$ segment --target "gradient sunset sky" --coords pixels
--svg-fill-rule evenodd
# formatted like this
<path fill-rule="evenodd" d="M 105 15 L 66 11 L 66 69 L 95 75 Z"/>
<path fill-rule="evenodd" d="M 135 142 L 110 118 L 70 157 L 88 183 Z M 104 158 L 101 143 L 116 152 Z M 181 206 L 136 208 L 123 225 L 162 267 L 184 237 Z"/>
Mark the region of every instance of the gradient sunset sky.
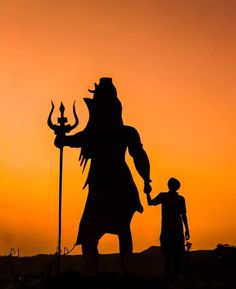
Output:
<path fill-rule="evenodd" d="M 88 111 L 82 98 L 91 96 L 88 91 L 103 76 L 112 77 L 122 103 L 124 123 L 133 126 L 139 131 L 143 145 L 150 159 L 153 195 L 167 190 L 166 183 L 170 177 L 178 178 L 182 185 L 179 191 L 186 199 L 188 218 L 193 249 L 213 249 L 219 243 L 236 244 L 236 153 L 236 119 L 235 115 L 236 103 L 236 1 L 224 0 L 85 0 L 0 0 L 0 139 L 1 143 L 0 160 L 0 255 L 8 254 L 11 247 L 20 248 L 20 255 L 33 255 L 41 253 L 54 253 L 57 246 L 59 150 L 53 146 L 54 134 L 46 125 L 52 99 L 56 106 L 52 121 L 57 122 L 59 104 L 63 101 L 69 121 L 73 123 L 72 106 L 75 99 L 80 122 L 74 132 L 84 129 L 88 119 Z M 78 227 L 87 195 L 87 190 L 81 190 L 88 171 L 83 174 L 78 161 L 80 150 L 65 148 L 64 157 L 62 247 L 71 247 L 76 240 Z M 143 181 L 135 170 L 131 158 L 126 156 L 139 190 L 144 209 L 144 214 L 135 214 L 131 226 L 135 253 L 153 245 L 159 246 L 161 211 L 159 207 L 148 207 L 143 190 Z M 98 246 L 101 253 L 118 252 L 118 239 L 114 236 L 105 235 Z M 73 253 L 81 253 L 81 247 L 77 246 Z"/>

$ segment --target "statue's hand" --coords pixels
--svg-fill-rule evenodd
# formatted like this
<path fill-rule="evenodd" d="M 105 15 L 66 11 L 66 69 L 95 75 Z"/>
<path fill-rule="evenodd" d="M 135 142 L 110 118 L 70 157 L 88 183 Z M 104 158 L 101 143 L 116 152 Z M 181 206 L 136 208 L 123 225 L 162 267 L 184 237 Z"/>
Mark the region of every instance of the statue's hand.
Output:
<path fill-rule="evenodd" d="M 151 183 L 146 183 L 145 181 L 144 186 L 144 193 L 146 194 L 150 194 L 152 190 L 152 188 L 150 184 Z"/>
<path fill-rule="evenodd" d="M 56 137 L 54 141 L 54 144 L 57 148 L 61 149 L 59 148 L 63 148 L 64 144 L 64 137 L 59 135 L 56 135 Z"/>

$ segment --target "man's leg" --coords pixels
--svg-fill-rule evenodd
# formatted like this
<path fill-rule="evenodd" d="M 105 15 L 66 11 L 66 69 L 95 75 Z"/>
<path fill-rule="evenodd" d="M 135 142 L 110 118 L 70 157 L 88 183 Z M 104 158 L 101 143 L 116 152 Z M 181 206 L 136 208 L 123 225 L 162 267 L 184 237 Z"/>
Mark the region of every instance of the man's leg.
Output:
<path fill-rule="evenodd" d="M 175 272 L 173 272 L 176 277 L 182 272 L 180 272 L 181 268 L 181 258 L 180 254 L 176 254 L 174 257 L 173 264 L 173 271 Z"/>
<path fill-rule="evenodd" d="M 84 274 L 89 275 L 94 275 L 97 273 L 98 267 L 99 255 L 98 248 L 98 244 L 99 240 L 93 240 L 89 241 L 82 243 L 83 262 L 84 270 Z"/>

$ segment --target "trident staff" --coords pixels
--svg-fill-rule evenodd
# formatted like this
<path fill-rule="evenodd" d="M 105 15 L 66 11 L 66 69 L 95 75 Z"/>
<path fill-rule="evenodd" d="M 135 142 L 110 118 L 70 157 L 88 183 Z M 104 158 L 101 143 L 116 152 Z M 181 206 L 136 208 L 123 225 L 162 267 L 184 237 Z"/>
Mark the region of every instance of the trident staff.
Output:
<path fill-rule="evenodd" d="M 48 125 L 54 132 L 57 136 L 63 136 L 67 133 L 68 133 L 72 130 L 77 126 L 79 122 L 78 117 L 76 113 L 75 107 L 75 103 L 74 101 L 73 108 L 73 113 L 75 118 L 75 122 L 74 125 L 66 124 L 67 123 L 67 119 L 64 115 L 65 108 L 62 102 L 59 109 L 61 114 L 58 120 L 59 125 L 56 125 L 52 123 L 52 115 L 55 107 L 53 102 L 51 102 L 52 106 L 48 119 Z M 61 250 L 61 226 L 62 206 L 62 185 L 63 165 L 63 147 L 61 147 L 60 150 L 59 171 L 59 210 L 58 235 L 58 248 L 57 252 L 58 256 L 58 273 L 60 273 L 61 261 L 60 262 Z"/>

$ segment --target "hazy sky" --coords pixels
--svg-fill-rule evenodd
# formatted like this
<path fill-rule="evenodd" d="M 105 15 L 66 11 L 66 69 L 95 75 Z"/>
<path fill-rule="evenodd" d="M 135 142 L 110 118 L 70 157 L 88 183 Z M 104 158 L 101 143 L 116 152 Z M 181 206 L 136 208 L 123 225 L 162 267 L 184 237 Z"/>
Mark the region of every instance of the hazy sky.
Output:
<path fill-rule="evenodd" d="M 52 99 L 57 107 L 52 120 L 57 121 L 59 103 L 63 101 L 69 121 L 73 123 L 72 104 L 75 99 L 80 122 L 75 132 L 85 127 L 89 115 L 82 97 L 91 97 L 87 90 L 92 89 L 101 76 L 112 77 L 122 103 L 124 123 L 134 126 L 139 132 L 145 149 L 150 159 L 153 196 L 161 191 L 165 191 L 168 178 L 173 176 L 179 179 L 182 185 L 179 193 L 185 196 L 193 249 L 213 248 L 219 243 L 236 244 L 236 186 L 235 157 L 236 139 L 235 127 L 236 23 L 236 2 L 224 0 L 169 0 L 84 1 L 76 0 L 0 0 L 0 34 L 1 38 L 0 53 L 0 139 L 1 143 L 0 162 L 1 181 L 0 186 L 0 255 L 8 254 L 11 247 L 18 248 L 23 256 L 41 253 L 54 253 L 57 245 L 58 178 L 59 150 L 53 146 L 54 136 L 46 123 Z M 78 160 L 80 150 L 65 148 L 63 196 L 63 235 L 62 246 L 70 247 L 75 243 L 79 223 L 88 192 L 82 189 L 87 170 L 83 175 Z M 126 155 L 139 189 L 144 209 L 144 214 L 135 214 L 132 223 L 134 251 L 141 251 L 152 245 L 159 245 L 161 216 L 159 207 L 148 207 L 143 192 L 143 181 L 135 171 L 132 160 Z M 102 253 L 118 252 L 118 241 L 115 236 L 105 235 L 98 247 Z M 79 245 L 74 252 L 81 253 Z"/>

